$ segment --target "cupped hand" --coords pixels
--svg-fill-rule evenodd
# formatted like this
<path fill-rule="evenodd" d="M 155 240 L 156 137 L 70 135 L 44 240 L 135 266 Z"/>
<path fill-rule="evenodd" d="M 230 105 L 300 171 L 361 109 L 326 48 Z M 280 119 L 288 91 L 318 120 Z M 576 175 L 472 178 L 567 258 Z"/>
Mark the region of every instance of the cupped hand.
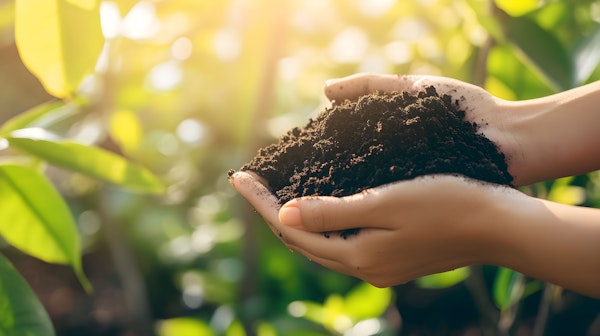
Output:
<path fill-rule="evenodd" d="M 499 150 L 506 156 L 509 167 L 509 171 L 514 178 L 513 185 L 520 186 L 533 182 L 530 177 L 532 173 L 527 171 L 527 167 L 524 163 L 525 154 L 515 134 L 510 127 L 516 105 L 512 102 L 495 97 L 480 87 L 458 80 L 446 77 L 423 75 L 396 75 L 361 73 L 338 79 L 331 79 L 326 82 L 325 91 L 326 96 L 335 104 L 340 104 L 347 100 L 353 101 L 366 94 L 378 92 L 401 92 L 405 91 L 414 94 L 432 85 L 440 95 L 448 94 L 465 112 L 465 119 L 476 123 L 479 127 L 479 131 L 498 146 Z"/>
<path fill-rule="evenodd" d="M 238 172 L 232 176 L 231 183 L 254 207 L 263 217 L 272 230 L 289 248 L 330 269 L 359 278 L 379 287 L 401 284 L 421 276 L 449 270 L 468 265 L 485 262 L 494 245 L 485 240 L 488 231 L 493 232 L 493 204 L 498 200 L 517 196 L 518 192 L 512 189 L 455 176 L 444 175 L 426 176 L 407 181 L 398 182 L 378 187 L 348 197 L 304 197 L 290 201 L 280 208 L 275 197 L 256 175 L 246 172 Z M 344 239 L 338 235 L 321 233 L 348 229 L 360 228 L 359 232 Z"/>

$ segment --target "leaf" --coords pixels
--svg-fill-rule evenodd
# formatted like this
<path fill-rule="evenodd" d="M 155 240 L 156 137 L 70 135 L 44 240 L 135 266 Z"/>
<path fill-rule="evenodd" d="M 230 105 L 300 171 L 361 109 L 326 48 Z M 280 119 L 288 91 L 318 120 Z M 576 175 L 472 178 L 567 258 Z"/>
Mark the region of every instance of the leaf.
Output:
<path fill-rule="evenodd" d="M 489 35 L 495 39 L 500 40 L 503 38 L 502 29 L 499 22 L 493 14 L 491 8 L 490 4 L 488 0 L 466 0 L 465 3 L 471 8 L 472 14 L 476 17 L 478 22 L 486 31 Z"/>
<path fill-rule="evenodd" d="M 441 289 L 450 287 L 455 285 L 461 282 L 467 278 L 470 274 L 470 269 L 467 267 L 462 267 L 454 270 L 430 275 L 419 278 L 415 282 L 420 286 L 418 287 L 433 289 Z"/>
<path fill-rule="evenodd" d="M 524 287 L 525 289 L 523 276 L 519 273 L 507 268 L 499 267 L 494 281 L 493 290 L 493 298 L 496 305 L 499 309 L 504 311 L 520 300 L 523 297 Z"/>
<path fill-rule="evenodd" d="M 377 288 L 367 283 L 363 282 L 351 290 L 347 295 L 345 299 L 345 306 L 344 310 L 346 314 L 355 320 L 361 320 L 370 318 L 379 317 L 386 310 L 390 303 L 392 298 L 392 292 L 390 288 Z M 368 304 L 363 303 L 368 302 Z"/>
<path fill-rule="evenodd" d="M 59 100 L 49 102 L 38 105 L 10 119 L 4 123 L 0 129 L 0 134 L 6 134 L 19 129 L 37 127 L 46 127 L 51 125 L 58 121 L 71 116 L 79 112 L 79 108 L 83 103 L 83 98 L 66 103 Z"/>
<path fill-rule="evenodd" d="M 74 220 L 69 209 L 60 195 L 49 181 L 37 170 L 24 166 L 5 164 L 0 166 L 0 221 L 0 234 L 12 245 L 30 255 L 50 263 L 68 264 L 72 266 L 80 281 L 86 290 L 92 289 L 82 270 L 79 237 Z"/>
<path fill-rule="evenodd" d="M 572 88 L 574 85 L 572 74 L 573 70 L 572 60 L 556 37 L 542 28 L 534 21 L 526 17 L 510 17 L 508 16 L 503 18 L 504 34 L 506 38 L 535 69 L 547 80 L 553 85 L 556 90 L 563 91 Z"/>
<path fill-rule="evenodd" d="M 546 197 L 546 199 L 554 202 L 571 205 L 576 205 L 584 203 L 586 199 L 586 189 L 579 186 L 570 185 L 574 178 L 572 175 L 567 177 L 561 178 L 554 180 L 550 189 Z"/>
<path fill-rule="evenodd" d="M 129 162 L 122 157 L 102 149 L 77 143 L 72 141 L 56 140 L 33 139 L 19 136 L 6 137 L 10 145 L 33 155 L 54 165 L 69 169 L 108 182 L 116 184 L 129 189 L 142 192 L 160 193 L 165 189 L 158 179 L 150 172 L 144 168 Z"/>
<path fill-rule="evenodd" d="M 496 5 L 511 16 L 520 16 L 532 11 L 536 9 L 540 6 L 540 0 L 521 0 L 517 1 L 513 0 L 495 0 Z"/>
<path fill-rule="evenodd" d="M 60 98 L 71 97 L 86 76 L 92 73 L 104 44 L 104 40 L 101 30 L 98 0 L 47 0 L 43 1 L 29 0 L 16 0 L 15 17 L 15 32 L 16 44 L 23 62 L 26 66 L 41 82 L 48 93 Z"/>
<path fill-rule="evenodd" d="M 161 321 L 158 325 L 157 330 L 158 336 L 192 336 L 199 335 L 208 336 L 215 335 L 215 333 L 207 323 L 199 319 L 184 317 L 177 318 L 173 318 Z"/>
<path fill-rule="evenodd" d="M 555 93 L 546 80 L 534 72 L 535 70 L 528 67 L 522 62 L 521 58 L 516 56 L 513 48 L 505 44 L 496 46 L 490 50 L 487 60 L 488 82 L 499 81 L 495 84 L 501 84 L 510 91 L 504 98 L 510 98 L 516 100 L 522 100 L 543 97 Z M 486 89 L 498 89 L 498 85 L 494 88 L 486 86 Z M 495 91 L 494 94 L 503 95 L 503 93 Z M 487 85 L 493 83 L 485 83 Z"/>
<path fill-rule="evenodd" d="M 600 25 L 596 25 L 596 29 L 589 35 L 583 38 L 576 46 L 573 53 L 574 67 L 574 81 L 576 86 L 584 84 L 598 66 L 600 62 Z"/>
<path fill-rule="evenodd" d="M 112 113 L 110 120 L 110 126 L 109 130 L 114 140 L 116 140 L 126 153 L 130 152 L 138 146 L 141 141 L 143 131 L 136 113 L 130 110 L 120 109 Z"/>
<path fill-rule="evenodd" d="M 46 311 L 27 283 L 21 276 L 14 267 L 4 256 L 0 254 L 0 334 L 8 336 L 12 335 L 16 336 L 21 335 L 56 335 L 51 321 Z"/>

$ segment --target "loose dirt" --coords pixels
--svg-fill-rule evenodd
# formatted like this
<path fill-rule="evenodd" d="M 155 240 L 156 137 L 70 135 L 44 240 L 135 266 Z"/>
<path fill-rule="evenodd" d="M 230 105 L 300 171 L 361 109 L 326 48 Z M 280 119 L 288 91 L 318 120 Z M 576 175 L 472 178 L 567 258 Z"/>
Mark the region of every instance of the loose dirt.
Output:
<path fill-rule="evenodd" d="M 275 143 L 260 149 L 254 158 L 240 169 L 252 171 L 266 179 L 272 191 L 282 204 L 294 198 L 303 196 L 326 195 L 341 197 L 396 181 L 412 179 L 419 176 L 433 174 L 455 174 L 496 184 L 511 185 L 512 177 L 508 172 L 506 159 L 493 142 L 478 132 L 479 125 L 465 120 L 465 112 L 459 108 L 458 97 L 438 95 L 434 87 L 429 87 L 414 95 L 406 93 L 372 94 L 363 96 L 354 102 L 347 101 L 342 104 L 326 109 L 304 126 L 291 129 Z M 354 232 L 343 232 L 343 238 Z"/>

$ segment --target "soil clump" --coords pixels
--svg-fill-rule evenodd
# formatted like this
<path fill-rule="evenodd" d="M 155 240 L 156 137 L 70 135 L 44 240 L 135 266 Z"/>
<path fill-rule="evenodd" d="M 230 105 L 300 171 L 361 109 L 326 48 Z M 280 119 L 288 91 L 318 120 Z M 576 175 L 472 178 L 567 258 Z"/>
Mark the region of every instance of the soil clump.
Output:
<path fill-rule="evenodd" d="M 456 174 L 496 184 L 511 185 L 512 177 L 508 172 L 506 159 L 493 142 L 478 132 L 478 124 L 464 120 L 465 112 L 459 108 L 458 100 L 448 95 L 438 95 L 434 87 L 428 87 L 421 92 L 410 94 L 406 92 L 376 93 L 363 96 L 354 102 L 347 101 L 342 104 L 327 108 L 303 127 L 292 128 L 275 143 L 260 149 L 251 161 L 242 166 L 241 170 L 253 171 L 267 180 L 270 188 L 282 204 L 294 198 L 303 196 L 324 195 L 342 197 L 385 184 L 431 174 Z"/>

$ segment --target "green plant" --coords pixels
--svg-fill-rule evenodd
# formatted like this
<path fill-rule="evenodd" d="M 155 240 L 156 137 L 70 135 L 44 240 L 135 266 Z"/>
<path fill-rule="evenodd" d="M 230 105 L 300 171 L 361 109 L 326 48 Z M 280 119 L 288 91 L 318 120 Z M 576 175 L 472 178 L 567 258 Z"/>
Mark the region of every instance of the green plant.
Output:
<path fill-rule="evenodd" d="M 0 139 L 4 152 L 0 164 L 0 234 L 11 245 L 32 256 L 47 262 L 71 265 L 85 291 L 93 290 L 82 269 L 80 239 L 74 219 L 66 202 L 45 174 L 47 165 L 59 167 L 140 192 L 159 193 L 165 189 L 159 180 L 146 169 L 104 149 L 61 136 L 51 129 L 58 123 L 83 111 L 88 105 L 87 95 L 77 92 L 84 79 L 92 74 L 104 42 L 100 29 L 99 1 L 47 1 L 41 2 L 20 0 L 16 2 L 15 27 L 16 40 L 21 57 L 30 70 L 40 79 L 48 92 L 59 99 L 40 105 L 5 122 L 0 129 Z M 52 325 L 41 304 L 7 259 L 0 255 L 0 330 L 3 335 L 50 335 L 54 333 Z"/>
<path fill-rule="evenodd" d="M 376 335 L 392 335 L 399 330 L 426 334 L 438 322 L 446 333 L 476 330 L 497 335 L 537 325 L 551 333 L 557 306 L 585 321 L 569 320 L 568 327 L 588 328 L 598 311 L 587 300 L 514 272 L 490 266 L 468 268 L 430 276 L 397 288 L 394 296 L 385 291 L 374 294 L 360 281 L 320 268 L 296 254 L 290 253 L 228 185 L 225 172 L 242 164 L 259 148 L 292 126 L 300 125 L 325 103 L 321 88 L 325 80 L 363 71 L 438 74 L 474 83 L 507 100 L 538 97 L 600 78 L 598 63 L 598 3 L 592 0 L 514 1 L 497 0 L 377 1 L 323 0 L 319 1 L 77 0 L 0 0 L 0 82 L 2 157 L 2 170 L 14 179 L 2 178 L 1 200 L 15 198 L 13 183 L 41 181 L 30 198 L 53 195 L 52 219 L 62 219 L 58 235 L 74 252 L 62 252 L 63 262 L 76 268 L 84 254 L 84 269 L 97 290 L 89 294 L 55 274 L 58 266 L 34 263 L 7 247 L 2 252 L 22 274 L 0 261 L 0 333 L 25 334 L 15 327 L 23 308 L 44 315 L 39 298 L 52 318 L 40 317 L 24 328 L 47 328 L 38 333 L 46 335 L 52 322 L 57 334 L 114 333 L 174 335 L 332 335 L 356 332 L 355 325 L 380 327 Z M 522 190 L 541 197 L 599 207 L 600 180 L 597 173 L 530 186 Z M 351 316 L 348 330 L 335 329 L 330 320 L 316 318 L 307 312 L 327 309 L 347 323 L 358 290 L 362 307 L 372 308 L 370 315 Z M 133 165 L 129 161 L 139 162 L 160 176 L 160 184 L 146 171 L 120 175 L 115 172 Z M 37 296 L 29 295 L 12 306 L 15 295 L 28 286 L 22 278 L 28 279 Z M 24 219 L 32 208 L 24 203 L 7 211 Z M 15 71 L 24 62 L 34 77 Z M 62 298 L 60 310 L 47 298 L 56 296 Z M 3 237 L 15 228 L 0 222 Z M 140 193 L 164 191 L 164 195 L 147 197 Z M 51 102 L 28 108 L 48 99 L 47 91 L 55 97 Z M 40 289 L 39 280 L 55 285 Z M 387 302 L 386 314 L 376 316 Z M 122 187 L 103 187 L 105 181 Z M 42 228 L 58 226 L 42 221 Z M 29 278 L 34 273 L 47 279 Z M 29 21 L 31 28 L 18 28 Z M 393 318 L 401 315 L 403 325 Z"/>

